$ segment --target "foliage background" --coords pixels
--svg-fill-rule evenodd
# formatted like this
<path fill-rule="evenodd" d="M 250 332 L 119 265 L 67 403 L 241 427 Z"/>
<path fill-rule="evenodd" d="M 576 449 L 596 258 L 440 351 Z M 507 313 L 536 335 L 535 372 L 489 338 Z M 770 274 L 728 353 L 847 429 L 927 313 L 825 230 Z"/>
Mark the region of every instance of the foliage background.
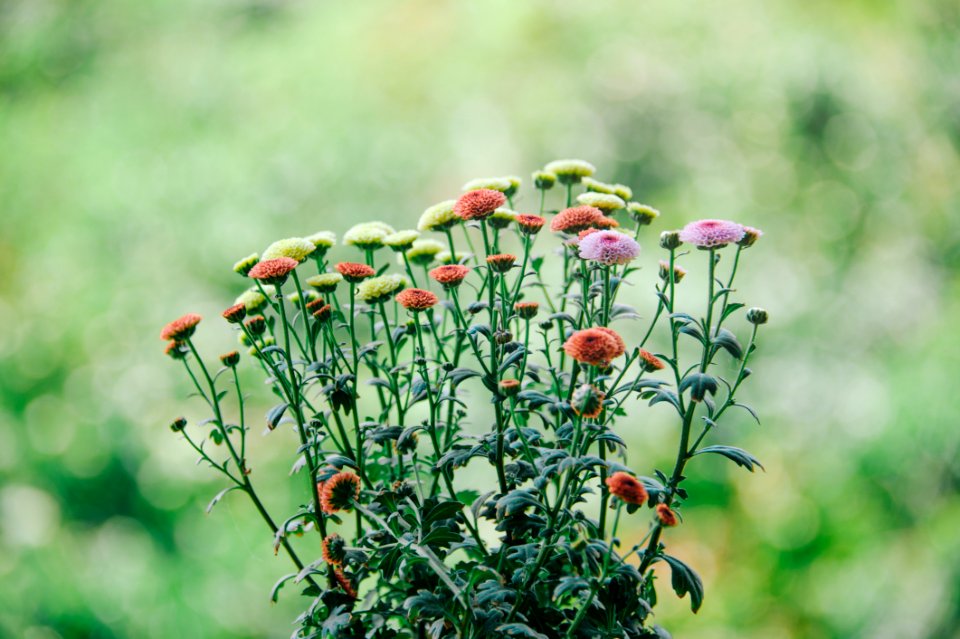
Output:
<path fill-rule="evenodd" d="M 281 637 L 299 602 L 292 596 L 267 604 L 269 586 L 285 569 L 248 504 L 228 499 L 208 518 L 202 508 L 218 486 L 165 427 L 173 417 L 199 407 L 185 403 L 186 384 L 162 355 L 159 326 L 192 309 L 211 317 L 199 334 L 211 357 L 232 344 L 215 317 L 242 286 L 228 269 L 234 260 L 276 239 L 376 217 L 403 227 L 470 177 L 529 171 L 558 156 L 585 157 L 602 167 L 598 178 L 625 182 L 665 214 L 655 232 L 704 216 L 729 216 L 767 231 L 751 254 L 741 296 L 772 312 L 746 398 L 761 411 L 763 427 L 735 423 L 721 434 L 761 457 L 768 471 L 755 477 L 721 462 L 698 466 L 686 525 L 671 534 L 670 547 L 702 571 L 707 601 L 698 617 L 666 592 L 657 618 L 686 638 L 960 637 L 960 431 L 957 427 L 960 299 L 960 6 L 949 0 L 765 1 L 369 1 L 348 3 L 265 0 L 9 0 L 0 5 L 0 318 L 0 637 Z M 639 411 L 627 434 L 636 467 L 667 466 L 676 434 L 651 411 Z M 294 502 L 284 482 L 290 448 L 279 436 L 258 442 L 260 480 L 281 509 Z"/>

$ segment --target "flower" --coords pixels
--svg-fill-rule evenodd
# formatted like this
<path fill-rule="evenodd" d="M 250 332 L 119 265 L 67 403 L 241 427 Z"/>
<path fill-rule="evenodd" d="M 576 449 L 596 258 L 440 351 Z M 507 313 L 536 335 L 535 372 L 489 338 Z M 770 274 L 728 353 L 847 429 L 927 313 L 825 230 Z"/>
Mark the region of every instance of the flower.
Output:
<path fill-rule="evenodd" d="M 493 177 L 489 178 L 481 178 L 473 179 L 464 184 L 462 188 L 463 191 L 468 191 L 482 189 L 494 190 L 504 192 L 511 188 L 511 182 L 508 178 L 500 177 Z"/>
<path fill-rule="evenodd" d="M 387 236 L 382 240 L 384 244 L 393 250 L 398 252 L 409 249 L 421 234 L 415 230 L 402 230 Z"/>
<path fill-rule="evenodd" d="M 265 317 L 261 315 L 258 315 L 247 319 L 244 325 L 251 334 L 257 336 L 263 334 L 266 329 L 266 322 Z"/>
<path fill-rule="evenodd" d="M 344 540 L 340 535 L 333 533 L 325 537 L 322 542 L 322 559 L 329 564 L 336 566 L 340 566 L 344 561 L 346 553 L 346 545 Z"/>
<path fill-rule="evenodd" d="M 336 244 L 336 234 L 330 231 L 320 231 L 304 238 L 314 244 L 318 253 L 322 255 Z"/>
<path fill-rule="evenodd" d="M 237 303 L 223 311 L 222 316 L 229 323 L 234 324 L 242 322 L 242 321 L 246 315 L 246 306 L 242 303 Z"/>
<path fill-rule="evenodd" d="M 236 366 L 239 362 L 240 356 L 238 351 L 230 351 L 230 352 L 222 354 L 219 358 L 222 364 L 227 367 L 232 368 Z"/>
<path fill-rule="evenodd" d="M 402 290 L 397 296 L 396 294 L 396 301 L 406 309 L 416 312 L 428 309 L 437 304 L 439 300 L 434 293 L 422 289 L 414 288 Z"/>
<path fill-rule="evenodd" d="M 573 247 L 579 246 L 579 243 L 585 238 L 590 235 L 595 233 L 600 232 L 600 229 L 594 228 L 590 228 L 582 230 L 578 233 L 576 237 L 570 238 L 563 243 L 568 246 Z"/>
<path fill-rule="evenodd" d="M 261 257 L 263 261 L 284 257 L 294 259 L 300 264 L 316 251 L 316 246 L 306 238 L 294 237 L 280 240 L 273 243 L 265 249 Z"/>
<path fill-rule="evenodd" d="M 160 337 L 164 340 L 171 340 L 179 342 L 183 341 L 189 338 L 194 334 L 196 327 L 202 319 L 200 315 L 193 313 L 188 313 L 169 323 L 161 330 Z"/>
<path fill-rule="evenodd" d="M 511 254 L 495 254 L 486 257 L 486 261 L 493 271 L 500 273 L 505 273 L 512 268 L 516 261 L 516 256 Z"/>
<path fill-rule="evenodd" d="M 421 231 L 442 231 L 451 228 L 461 221 L 461 218 L 454 212 L 455 200 L 446 200 L 430 207 L 425 210 L 419 219 L 417 228 Z"/>
<path fill-rule="evenodd" d="M 656 512 L 658 519 L 663 527 L 672 527 L 677 525 L 678 519 L 674 511 L 672 511 L 668 505 L 664 503 L 661 503 L 656 506 Z"/>
<path fill-rule="evenodd" d="M 318 485 L 322 510 L 328 514 L 343 510 L 350 510 L 354 501 L 359 499 L 361 486 L 359 477 L 355 473 L 345 472 L 339 472 Z"/>
<path fill-rule="evenodd" d="M 274 259 L 261 261 L 250 270 L 249 277 L 260 280 L 273 285 L 280 285 L 285 282 L 289 274 L 298 266 L 298 262 L 294 259 L 287 257 L 280 257 Z"/>
<path fill-rule="evenodd" d="M 433 279 L 439 283 L 446 289 L 454 288 L 460 285 L 465 278 L 470 273 L 470 268 L 460 264 L 448 264 L 433 269 L 428 273 Z"/>
<path fill-rule="evenodd" d="M 488 223 L 492 228 L 501 229 L 508 227 L 510 223 L 514 222 L 518 214 L 514 211 L 504 208 L 498 208 L 488 217 Z"/>
<path fill-rule="evenodd" d="M 610 329 L 593 327 L 574 332 L 566 341 L 563 346 L 565 353 L 582 364 L 587 364 L 603 368 L 607 367 L 613 359 L 623 354 L 624 350 L 623 342 L 615 332 Z"/>
<path fill-rule="evenodd" d="M 647 491 L 641 482 L 631 475 L 622 471 L 616 471 L 607 478 L 606 483 L 610 493 L 629 504 L 642 505 L 648 497 Z"/>
<path fill-rule="evenodd" d="M 576 389 L 571 399 L 571 407 L 575 414 L 586 419 L 595 419 L 603 412 L 603 403 L 606 395 L 595 386 L 591 384 L 584 384 Z"/>
<path fill-rule="evenodd" d="M 626 352 L 626 345 L 622 337 L 614 330 L 608 327 L 603 326 L 599 326 L 594 329 L 611 337 L 617 343 L 617 350 L 614 358 L 621 356 Z"/>
<path fill-rule="evenodd" d="M 350 580 L 341 568 L 337 568 L 333 570 L 335 579 L 339 585 L 350 598 L 355 599 L 359 596 L 358 595 Z"/>
<path fill-rule="evenodd" d="M 254 253 L 238 261 L 233 266 L 233 270 L 237 273 L 247 277 L 250 270 L 256 265 L 259 260 L 259 254 Z"/>
<path fill-rule="evenodd" d="M 514 304 L 514 311 L 523 319 L 531 319 L 536 316 L 540 305 L 536 302 L 518 302 Z"/>
<path fill-rule="evenodd" d="M 550 162 L 544 168 L 545 171 L 556 175 L 558 180 L 563 184 L 575 184 L 580 182 L 582 178 L 592 176 L 596 171 L 595 166 L 588 162 L 576 159 L 564 159 Z"/>
<path fill-rule="evenodd" d="M 651 224 L 653 220 L 660 216 L 660 212 L 653 207 L 635 202 L 628 202 L 626 206 L 628 212 L 636 220 L 638 224 L 642 226 Z"/>
<path fill-rule="evenodd" d="M 511 397 L 517 395 L 521 389 L 521 385 L 519 381 L 515 379 L 508 379 L 499 381 L 498 386 L 500 391 L 504 396 Z"/>
<path fill-rule="evenodd" d="M 599 209 L 604 212 L 607 213 L 624 208 L 626 205 L 624 201 L 616 195 L 610 194 L 591 192 L 586 192 L 577 196 L 577 202 L 582 205 L 592 206 Z"/>
<path fill-rule="evenodd" d="M 615 185 L 602 182 L 589 177 L 584 177 L 581 182 L 585 189 L 589 192 L 608 194 L 614 194 Z"/>
<path fill-rule="evenodd" d="M 332 308 L 330 304 L 324 304 L 312 311 L 312 315 L 317 321 L 321 322 L 325 322 L 331 318 L 332 314 Z"/>
<path fill-rule="evenodd" d="M 305 280 L 306 284 L 310 286 L 319 293 L 330 293 L 334 291 L 339 283 L 344 279 L 343 275 L 338 272 L 329 272 L 311 276 Z"/>
<path fill-rule="evenodd" d="M 179 417 L 170 424 L 170 429 L 174 432 L 179 432 L 183 430 L 187 425 L 187 420 L 183 417 Z"/>
<path fill-rule="evenodd" d="M 764 308 L 754 307 L 748 310 L 746 316 L 747 321 L 757 326 L 767 323 L 768 319 L 768 313 Z"/>
<path fill-rule="evenodd" d="M 413 263 L 421 266 L 425 266 L 433 262 L 437 254 L 443 250 L 444 245 L 435 240 L 429 239 L 423 239 L 413 242 L 410 248 L 405 253 L 406 259 Z"/>
<path fill-rule="evenodd" d="M 591 227 L 595 225 L 597 221 L 603 218 L 602 212 L 597 208 L 590 206 L 578 206 L 569 208 L 559 212 L 552 220 L 550 227 L 551 231 L 573 234 Z"/>
<path fill-rule="evenodd" d="M 580 240 L 579 245 L 579 256 L 583 259 L 599 262 L 606 265 L 620 265 L 627 264 L 638 256 L 640 251 L 640 246 L 634 239 L 620 232 L 605 230 L 590 234 Z"/>
<path fill-rule="evenodd" d="M 464 194 L 455 202 L 454 211 L 462 220 L 484 219 L 506 203 L 506 198 L 501 192 L 489 189 L 475 189 Z"/>
<path fill-rule="evenodd" d="M 164 350 L 165 354 L 175 360 L 184 360 L 189 352 L 184 346 L 183 342 L 173 340 L 167 343 Z"/>
<path fill-rule="evenodd" d="M 359 263 L 346 262 L 342 262 L 335 265 L 335 268 L 342 277 L 351 283 L 357 283 L 375 275 L 375 270 L 368 265 Z"/>
<path fill-rule="evenodd" d="M 763 234 L 762 230 L 747 226 L 743 226 L 744 231 L 744 235 L 738 243 L 742 248 L 750 248 Z"/>
<path fill-rule="evenodd" d="M 381 276 L 368 279 L 359 284 L 357 291 L 357 298 L 362 301 L 374 304 L 386 301 L 397 292 L 406 286 L 406 279 L 397 274 L 387 274 Z"/>
<path fill-rule="evenodd" d="M 665 368 L 665 364 L 658 358 L 648 351 L 640 348 L 638 352 L 639 362 L 642 369 L 647 372 L 653 372 Z"/>
<path fill-rule="evenodd" d="M 303 293 L 303 299 L 308 303 L 319 299 L 319 294 L 313 290 L 305 290 Z M 286 295 L 286 299 L 293 305 L 299 305 L 301 300 L 300 292 L 294 291 Z"/>
<path fill-rule="evenodd" d="M 679 237 L 681 241 L 686 242 L 703 249 L 722 247 L 728 244 L 738 242 L 744 237 L 745 231 L 743 226 L 732 221 L 712 219 L 704 219 L 687 224 L 680 232 Z"/>
<path fill-rule="evenodd" d="M 267 298 L 255 286 L 240 295 L 235 299 L 235 304 L 243 304 L 247 313 L 254 313 L 263 309 L 267 304 Z"/>
<path fill-rule="evenodd" d="M 436 256 L 436 260 L 442 264 L 460 264 L 464 263 L 473 255 L 469 252 L 459 253 L 455 255 L 448 250 L 437 252 Z"/>
<path fill-rule="evenodd" d="M 632 189 L 628 186 L 618 183 L 613 185 L 613 194 L 625 201 L 629 200 L 633 197 L 633 193 Z"/>
<path fill-rule="evenodd" d="M 663 280 L 668 280 L 670 269 L 669 263 L 663 260 L 659 260 L 659 277 Z M 679 283 L 687 273 L 687 271 L 678 265 L 674 265 L 673 270 L 673 279 L 674 283 Z"/>
<path fill-rule="evenodd" d="M 343 240 L 346 245 L 355 246 L 363 250 L 374 250 L 383 246 L 385 238 L 396 232 L 394 228 L 382 222 L 375 221 L 373 222 L 366 222 L 358 224 L 349 229 L 343 236 Z"/>
<path fill-rule="evenodd" d="M 620 226 L 619 222 L 615 219 L 611 217 L 604 216 L 595 222 L 595 227 L 599 230 L 609 230 Z"/>
<path fill-rule="evenodd" d="M 540 190 L 549 190 L 554 186 L 557 180 L 557 175 L 548 171 L 541 170 L 539 171 L 535 171 L 532 175 L 535 187 Z"/>
<path fill-rule="evenodd" d="M 680 236 L 680 232 L 676 231 L 665 231 L 661 233 L 659 243 L 662 249 L 673 250 L 679 247 L 682 243 Z"/>
<path fill-rule="evenodd" d="M 542 228 L 546 222 L 546 219 L 542 216 L 530 214 L 518 214 L 515 219 L 516 222 L 521 232 L 527 235 L 533 235 L 538 233 Z"/>

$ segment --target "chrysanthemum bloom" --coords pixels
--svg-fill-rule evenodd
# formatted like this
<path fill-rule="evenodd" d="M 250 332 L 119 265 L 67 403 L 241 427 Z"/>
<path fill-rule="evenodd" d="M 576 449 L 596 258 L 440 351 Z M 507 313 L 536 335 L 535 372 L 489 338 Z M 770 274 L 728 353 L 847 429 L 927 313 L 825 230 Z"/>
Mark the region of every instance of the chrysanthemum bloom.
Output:
<path fill-rule="evenodd" d="M 592 192 L 586 192 L 577 196 L 577 202 L 582 205 L 591 206 L 597 208 L 606 213 L 609 213 L 624 208 L 627 204 L 618 196 L 611 194 Z"/>
<path fill-rule="evenodd" d="M 600 229 L 594 228 L 590 228 L 582 230 L 578 233 L 576 237 L 570 238 L 563 243 L 566 245 L 572 247 L 577 247 L 582 240 L 588 236 L 592 234 L 600 232 Z"/>
<path fill-rule="evenodd" d="M 488 255 L 485 260 L 492 270 L 499 273 L 506 273 L 513 267 L 517 259 L 515 255 L 509 254 Z"/>
<path fill-rule="evenodd" d="M 336 568 L 333 572 L 336 581 L 346 594 L 353 599 L 357 599 L 358 595 L 350 580 L 341 568 Z"/>
<path fill-rule="evenodd" d="M 548 171 L 540 170 L 533 172 L 532 176 L 535 187 L 539 190 L 548 190 L 554 187 L 557 180 L 556 174 Z"/>
<path fill-rule="evenodd" d="M 362 250 L 374 250 L 383 246 L 386 237 L 396 232 L 394 228 L 382 222 L 375 221 L 358 224 L 349 229 L 343 236 L 343 240 L 346 245 L 356 246 Z"/>
<path fill-rule="evenodd" d="M 223 311 L 222 316 L 228 323 L 234 324 L 242 322 L 246 315 L 246 306 L 242 303 L 237 303 Z"/>
<path fill-rule="evenodd" d="M 592 176 L 596 171 L 595 166 L 588 162 L 576 159 L 564 159 L 550 162 L 544 168 L 545 171 L 555 174 L 560 182 L 565 185 L 579 183 L 583 178 Z"/>
<path fill-rule="evenodd" d="M 355 474 L 348 472 L 339 472 L 322 483 L 322 491 L 320 496 L 322 509 L 325 513 L 330 514 L 342 510 L 350 510 L 354 502 L 359 499 L 361 485 L 359 477 Z"/>
<path fill-rule="evenodd" d="M 503 229 L 508 227 L 511 223 L 515 221 L 518 214 L 514 211 L 504 208 L 497 208 L 487 219 L 488 224 L 492 227 L 498 229 Z"/>
<path fill-rule="evenodd" d="M 183 417 L 179 417 L 173 421 L 170 425 L 170 429 L 174 432 L 180 432 L 186 428 L 187 424 L 187 420 Z"/>
<path fill-rule="evenodd" d="M 330 293 L 335 291 L 337 286 L 344 278 L 340 273 L 328 272 L 314 275 L 306 279 L 306 284 L 310 286 L 319 293 Z"/>
<path fill-rule="evenodd" d="M 670 271 L 670 266 L 668 262 L 661 260 L 659 262 L 659 277 L 663 280 L 667 281 Z M 678 265 L 674 265 L 673 270 L 673 279 L 674 283 L 679 283 L 687 273 L 687 271 Z"/>
<path fill-rule="evenodd" d="M 236 262 L 233 266 L 233 270 L 240 275 L 247 276 L 250 270 L 256 265 L 259 260 L 259 256 L 256 252 Z"/>
<path fill-rule="evenodd" d="M 444 245 L 435 240 L 429 239 L 423 239 L 413 242 L 411 246 L 405 253 L 406 259 L 412 263 L 421 266 L 427 265 L 434 261 L 436 255 L 444 249 Z"/>
<path fill-rule="evenodd" d="M 375 274 L 375 270 L 368 265 L 359 263 L 346 262 L 342 262 L 335 265 L 335 269 L 350 283 L 359 283 L 366 279 L 371 277 Z"/>
<path fill-rule="evenodd" d="M 325 305 L 326 301 L 318 296 L 306 304 L 306 308 L 307 312 L 311 313 L 317 310 Z"/>
<path fill-rule="evenodd" d="M 455 200 L 446 200 L 430 207 L 425 210 L 419 219 L 417 228 L 421 231 L 442 231 L 451 228 L 463 220 L 454 212 Z"/>
<path fill-rule="evenodd" d="M 604 217 L 600 210 L 591 206 L 579 206 L 569 208 L 559 212 L 551 221 L 550 230 L 554 232 L 559 232 L 571 234 L 575 234 L 581 231 L 594 226 L 596 222 Z"/>
<path fill-rule="evenodd" d="M 620 265 L 627 264 L 638 256 L 640 251 L 640 246 L 634 239 L 625 234 L 615 231 L 605 230 L 590 234 L 579 241 L 579 256 L 583 259 L 594 261 L 607 265 Z"/>
<path fill-rule="evenodd" d="M 658 358 L 648 351 L 640 349 L 638 353 L 638 362 L 642 369 L 647 372 L 653 372 L 665 368 L 665 364 Z"/>
<path fill-rule="evenodd" d="M 620 224 L 615 218 L 605 216 L 595 222 L 594 226 L 599 230 L 609 230 L 620 227 Z"/>
<path fill-rule="evenodd" d="M 336 244 L 336 234 L 330 231 L 320 231 L 304 238 L 314 244 L 316 251 L 314 255 L 318 254 L 323 255 Z"/>
<path fill-rule="evenodd" d="M 546 222 L 546 219 L 542 216 L 530 214 L 518 214 L 515 219 L 518 226 L 521 232 L 527 235 L 535 235 L 540 231 Z"/>
<path fill-rule="evenodd" d="M 330 565 L 339 566 L 343 563 L 346 553 L 346 544 L 344 540 L 340 535 L 333 533 L 325 537 L 322 542 L 322 559 Z"/>
<path fill-rule="evenodd" d="M 768 313 L 764 308 L 754 307 L 748 310 L 746 316 L 747 321 L 758 326 L 767 323 L 768 319 Z"/>
<path fill-rule="evenodd" d="M 481 189 L 495 190 L 504 193 L 511 189 L 512 184 L 510 179 L 505 177 L 493 177 L 489 178 L 479 178 L 471 180 L 464 184 L 461 190 L 465 191 L 469 191 Z"/>
<path fill-rule="evenodd" d="M 659 243 L 661 247 L 668 250 L 672 250 L 677 248 L 682 244 L 679 231 L 665 231 L 661 233 Z"/>
<path fill-rule="evenodd" d="M 415 230 L 402 230 L 384 237 L 383 244 L 397 252 L 408 250 L 420 236 L 419 232 Z"/>
<path fill-rule="evenodd" d="M 626 472 L 619 471 L 613 473 L 607 478 L 606 482 L 609 492 L 628 504 L 641 505 L 647 500 L 648 496 L 646 489 L 640 481 Z"/>
<path fill-rule="evenodd" d="M 660 216 L 660 212 L 656 209 L 647 205 L 635 202 L 628 202 L 627 207 L 628 213 L 637 221 L 638 225 L 642 226 L 651 224 L 653 220 Z"/>
<path fill-rule="evenodd" d="M 184 341 L 193 335 L 197 326 L 203 318 L 199 315 L 194 313 L 189 313 L 167 324 L 162 330 L 160 334 L 161 339 L 165 340 Z"/>
<path fill-rule="evenodd" d="M 464 220 L 484 219 L 506 203 L 506 196 L 501 192 L 489 189 L 476 189 L 463 194 L 456 202 L 454 210 L 459 217 Z"/>
<path fill-rule="evenodd" d="M 610 362 L 623 353 L 621 343 L 609 332 L 595 328 L 587 328 L 573 333 L 566 341 L 563 346 L 565 353 L 582 364 L 587 364 L 603 368 L 609 366 Z"/>
<path fill-rule="evenodd" d="M 175 360 L 181 360 L 185 359 L 189 351 L 185 348 L 183 343 L 174 340 L 167 343 L 164 350 L 165 354 Z"/>
<path fill-rule="evenodd" d="M 677 525 L 678 521 L 676 514 L 672 511 L 668 505 L 664 503 L 661 503 L 656 506 L 656 513 L 660 524 L 664 527 L 672 527 Z"/>
<path fill-rule="evenodd" d="M 271 244 L 262 254 L 261 259 L 263 261 L 284 257 L 294 259 L 300 264 L 316 251 L 316 246 L 306 238 L 294 237 L 279 240 Z"/>
<path fill-rule="evenodd" d="M 576 389 L 571 399 L 571 407 L 574 413 L 586 419 L 595 419 L 602 413 L 604 405 L 605 394 L 595 386 L 590 384 L 584 384 Z"/>
<path fill-rule="evenodd" d="M 253 335 L 258 336 L 264 333 L 266 329 L 266 322 L 265 317 L 261 315 L 257 315 L 248 319 L 244 324 L 248 331 Z"/>
<path fill-rule="evenodd" d="M 397 274 L 386 274 L 381 276 L 365 280 L 358 286 L 357 293 L 357 298 L 361 301 L 373 304 L 387 301 L 396 293 L 406 286 L 406 279 Z"/>
<path fill-rule="evenodd" d="M 406 289 L 397 294 L 395 300 L 402 306 L 408 310 L 415 312 L 422 311 L 431 308 L 437 304 L 439 300 L 434 293 L 422 289 L 414 288 Z"/>
<path fill-rule="evenodd" d="M 308 303 L 319 299 L 319 294 L 313 290 L 305 290 L 303 293 L 303 298 L 304 302 Z M 286 298 L 292 305 L 299 305 L 301 301 L 301 297 L 299 292 L 293 291 L 286 296 Z"/>
<path fill-rule="evenodd" d="M 610 336 L 617 343 L 617 351 L 613 358 L 621 356 L 626 352 L 626 344 L 622 337 L 614 330 L 608 327 L 602 326 L 595 327 L 595 329 Z"/>
<path fill-rule="evenodd" d="M 584 177 L 581 182 L 586 191 L 591 192 L 609 194 L 614 194 L 614 185 L 610 184 L 588 177 Z"/>
<path fill-rule="evenodd" d="M 738 245 L 744 248 L 750 248 L 763 234 L 762 230 L 747 226 L 743 226 L 744 231 L 744 235 L 738 243 Z"/>
<path fill-rule="evenodd" d="M 628 186 L 618 183 L 613 185 L 613 194 L 620 198 L 625 202 L 629 200 L 633 197 L 633 193 L 632 189 Z"/>
<path fill-rule="evenodd" d="M 247 313 L 255 313 L 265 308 L 268 302 L 267 298 L 255 287 L 238 296 L 235 300 L 235 304 L 243 304 Z"/>
<path fill-rule="evenodd" d="M 517 395 L 521 389 L 521 385 L 519 381 L 514 379 L 507 379 L 499 382 L 498 386 L 501 392 L 504 396 L 511 397 Z"/>
<path fill-rule="evenodd" d="M 518 316 L 524 319 L 531 319 L 537 315 L 539 307 L 538 302 L 518 302 L 514 304 L 514 309 Z"/>
<path fill-rule="evenodd" d="M 435 257 L 436 261 L 442 264 L 462 264 L 472 257 L 472 254 L 468 252 L 458 253 L 455 256 L 450 250 L 444 250 L 437 253 Z"/>
<path fill-rule="evenodd" d="M 679 236 L 680 240 L 703 249 L 722 247 L 728 244 L 739 242 L 745 235 L 744 227 L 738 223 L 726 220 L 707 219 L 688 223 L 680 232 Z"/>
<path fill-rule="evenodd" d="M 460 285 L 469 273 L 471 269 L 461 264 L 448 264 L 433 269 L 428 273 L 433 279 L 439 283 L 446 289 L 454 288 Z"/>
<path fill-rule="evenodd" d="M 232 368 L 236 366 L 239 362 L 240 356 L 238 351 L 230 351 L 230 352 L 222 354 L 219 358 L 222 364 L 227 367 Z"/>
<path fill-rule="evenodd" d="M 298 262 L 291 258 L 283 257 L 261 261 L 249 271 L 249 277 L 260 280 L 272 285 L 280 285 L 285 282 L 290 273 L 298 266 Z"/>
<path fill-rule="evenodd" d="M 325 322 L 329 320 L 332 316 L 332 309 L 331 305 L 327 304 L 322 305 L 312 311 L 312 316 L 319 322 Z"/>

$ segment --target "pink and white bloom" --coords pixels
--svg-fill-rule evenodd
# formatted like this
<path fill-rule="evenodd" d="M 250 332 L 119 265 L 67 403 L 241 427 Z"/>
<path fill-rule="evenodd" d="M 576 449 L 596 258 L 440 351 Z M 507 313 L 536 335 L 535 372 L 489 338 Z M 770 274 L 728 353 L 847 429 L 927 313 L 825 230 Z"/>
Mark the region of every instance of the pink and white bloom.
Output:
<path fill-rule="evenodd" d="M 580 239 L 579 246 L 579 256 L 583 259 L 599 262 L 606 265 L 620 265 L 627 264 L 638 256 L 640 252 L 640 246 L 634 239 L 622 233 L 615 231 L 606 230 L 591 233 Z"/>
<path fill-rule="evenodd" d="M 721 247 L 727 244 L 739 242 L 745 235 L 744 227 L 740 224 L 732 221 L 712 219 L 704 219 L 687 224 L 680 232 L 679 236 L 681 241 L 691 244 L 700 248 L 710 248 Z"/>

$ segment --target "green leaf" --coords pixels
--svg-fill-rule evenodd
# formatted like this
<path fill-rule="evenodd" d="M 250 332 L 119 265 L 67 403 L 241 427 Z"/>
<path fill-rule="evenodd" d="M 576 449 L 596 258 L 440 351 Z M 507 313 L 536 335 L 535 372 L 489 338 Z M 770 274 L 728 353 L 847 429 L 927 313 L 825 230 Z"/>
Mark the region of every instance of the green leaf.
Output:
<path fill-rule="evenodd" d="M 525 624 L 521 623 L 510 623 L 501 625 L 497 628 L 497 632 L 501 633 L 505 636 L 510 637 L 524 637 L 530 639 L 550 639 L 547 635 L 537 632 Z"/>
<path fill-rule="evenodd" d="M 711 376 L 704 373 L 693 373 L 686 376 L 681 382 L 679 386 L 680 394 L 690 388 L 691 394 L 691 398 L 695 401 L 702 401 L 708 392 L 712 395 L 716 393 L 718 386 L 717 381 Z"/>
<path fill-rule="evenodd" d="M 287 403 L 283 403 L 275 406 L 268 411 L 266 415 L 266 422 L 269 429 L 274 430 L 285 412 L 290 405 Z"/>
<path fill-rule="evenodd" d="M 273 586 L 271 590 L 271 601 L 275 603 L 278 601 L 279 593 L 280 589 L 290 580 L 296 577 L 298 573 L 290 573 L 280 578 Z"/>
<path fill-rule="evenodd" d="M 206 508 L 206 513 L 209 514 L 212 510 L 219 502 L 225 495 L 233 490 L 240 489 L 240 486 L 236 485 L 231 485 L 217 493 L 215 497 L 210 501 Z"/>
<path fill-rule="evenodd" d="M 704 590 L 702 582 L 700 578 L 694 570 L 677 558 L 663 553 L 662 557 L 671 566 L 671 584 L 676 594 L 682 598 L 689 592 L 690 596 L 691 610 L 695 613 L 699 610 L 702 604 L 704 595 Z"/>
<path fill-rule="evenodd" d="M 724 310 L 721 317 L 720 322 L 722 322 L 733 313 L 739 309 L 745 306 L 743 303 L 729 303 Z"/>
<path fill-rule="evenodd" d="M 713 453 L 721 455 L 735 462 L 737 465 L 745 468 L 751 472 L 754 472 L 755 466 L 765 470 L 757 458 L 748 452 L 742 449 L 730 446 L 720 445 L 716 445 L 703 448 L 697 451 L 695 455 L 707 453 Z"/>
<path fill-rule="evenodd" d="M 465 380 L 474 377 L 482 376 L 480 372 L 467 368 L 461 367 L 447 373 L 447 379 L 451 380 L 454 386 L 458 385 Z"/>
<path fill-rule="evenodd" d="M 737 360 L 741 359 L 743 355 L 743 349 L 736 337 L 729 330 L 721 328 L 713 337 L 713 343 L 715 347 L 719 347 L 724 349 L 733 357 Z"/>

